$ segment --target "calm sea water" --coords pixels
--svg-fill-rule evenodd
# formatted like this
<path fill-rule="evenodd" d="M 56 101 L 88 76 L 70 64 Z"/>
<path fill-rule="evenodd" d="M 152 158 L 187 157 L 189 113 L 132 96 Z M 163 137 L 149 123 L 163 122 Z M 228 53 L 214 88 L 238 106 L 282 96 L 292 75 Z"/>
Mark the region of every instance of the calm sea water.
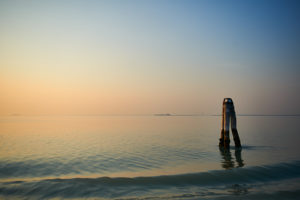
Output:
<path fill-rule="evenodd" d="M 221 117 L 217 116 L 105 116 L 64 117 L 0 117 L 0 198 L 11 199 L 119 199 L 298 199 L 300 191 L 300 117 L 265 117 L 238 116 L 238 128 L 243 148 L 239 150 L 235 149 L 232 141 L 230 151 L 225 152 L 218 149 L 218 141 L 220 133 Z"/>

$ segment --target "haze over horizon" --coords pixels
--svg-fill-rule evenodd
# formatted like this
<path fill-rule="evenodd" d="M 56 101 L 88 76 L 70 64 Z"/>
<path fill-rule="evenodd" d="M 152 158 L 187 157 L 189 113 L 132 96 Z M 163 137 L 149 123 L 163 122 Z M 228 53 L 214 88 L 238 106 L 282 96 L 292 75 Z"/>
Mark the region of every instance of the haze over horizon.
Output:
<path fill-rule="evenodd" d="M 300 2 L 295 0 L 254 1 L 220 1 L 168 0 L 162 1 L 154 0 L 144 1 L 130 0 L 126 1 L 112 0 L 96 1 L 92 0 L 82 1 L 28 1 L 0 0 L 0 115 L 10 115 L 16 113 L 24 115 L 70 115 L 135 114 L 169 113 L 174 114 L 220 114 L 223 97 L 231 97 L 235 104 L 237 114 L 300 114 L 300 22 Z"/>

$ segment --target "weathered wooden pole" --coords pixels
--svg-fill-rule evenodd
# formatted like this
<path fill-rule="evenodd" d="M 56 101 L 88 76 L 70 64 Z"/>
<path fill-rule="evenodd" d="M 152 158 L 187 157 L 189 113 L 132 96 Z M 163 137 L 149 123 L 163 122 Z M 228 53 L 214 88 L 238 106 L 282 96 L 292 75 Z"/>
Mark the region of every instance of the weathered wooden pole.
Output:
<path fill-rule="evenodd" d="M 235 144 L 236 147 L 241 147 L 240 139 L 238 133 L 236 126 L 236 116 L 234 107 L 233 102 L 231 98 L 224 98 L 223 102 L 222 119 L 222 125 L 220 141 L 219 146 L 222 147 L 229 149 L 230 143 L 229 131 L 229 127 L 231 124 L 231 128 L 233 136 L 233 137 Z"/>

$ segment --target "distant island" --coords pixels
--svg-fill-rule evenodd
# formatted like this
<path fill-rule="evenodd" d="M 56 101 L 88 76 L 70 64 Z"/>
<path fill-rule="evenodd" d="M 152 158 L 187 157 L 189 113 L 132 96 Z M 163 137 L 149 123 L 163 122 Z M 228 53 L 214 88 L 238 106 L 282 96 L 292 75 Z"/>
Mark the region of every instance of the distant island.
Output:
<path fill-rule="evenodd" d="M 21 116 L 21 114 L 17 113 L 14 113 L 10 114 L 10 116 Z"/>
<path fill-rule="evenodd" d="M 171 114 L 167 113 L 157 113 L 159 114 L 154 114 L 154 116 L 173 116 Z"/>

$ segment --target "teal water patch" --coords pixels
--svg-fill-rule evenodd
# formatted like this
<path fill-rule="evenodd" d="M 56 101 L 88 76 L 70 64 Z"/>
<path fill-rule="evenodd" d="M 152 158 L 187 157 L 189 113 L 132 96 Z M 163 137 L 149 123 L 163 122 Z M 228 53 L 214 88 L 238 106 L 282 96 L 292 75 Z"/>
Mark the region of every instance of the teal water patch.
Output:
<path fill-rule="evenodd" d="M 189 174 L 183 174 L 167 176 L 141 177 L 129 178 L 125 177 L 115 178 L 106 177 L 94 178 L 76 178 L 62 179 L 58 178 L 50 179 L 43 179 L 35 181 L 27 181 L 23 180 L 0 182 L 0 193 L 3 197 L 36 198 L 90 198 L 94 197 L 109 198 L 123 198 L 133 196 L 141 198 L 150 194 L 167 194 L 178 193 L 178 191 L 187 195 L 186 198 L 196 198 L 197 195 L 204 197 L 214 194 L 219 198 L 218 194 L 225 189 L 229 195 L 231 190 L 236 195 L 248 195 L 249 186 L 262 184 L 264 186 L 276 181 L 300 178 L 300 161 L 296 161 L 289 163 L 283 163 L 272 165 L 260 166 L 241 168 L 237 168 L 229 170 L 217 170 L 205 172 Z M 293 194 L 300 192 L 296 189 Z M 200 191 L 200 194 L 195 193 Z M 177 198 L 182 198 L 177 195 Z M 172 199 L 169 195 L 168 198 Z"/>

